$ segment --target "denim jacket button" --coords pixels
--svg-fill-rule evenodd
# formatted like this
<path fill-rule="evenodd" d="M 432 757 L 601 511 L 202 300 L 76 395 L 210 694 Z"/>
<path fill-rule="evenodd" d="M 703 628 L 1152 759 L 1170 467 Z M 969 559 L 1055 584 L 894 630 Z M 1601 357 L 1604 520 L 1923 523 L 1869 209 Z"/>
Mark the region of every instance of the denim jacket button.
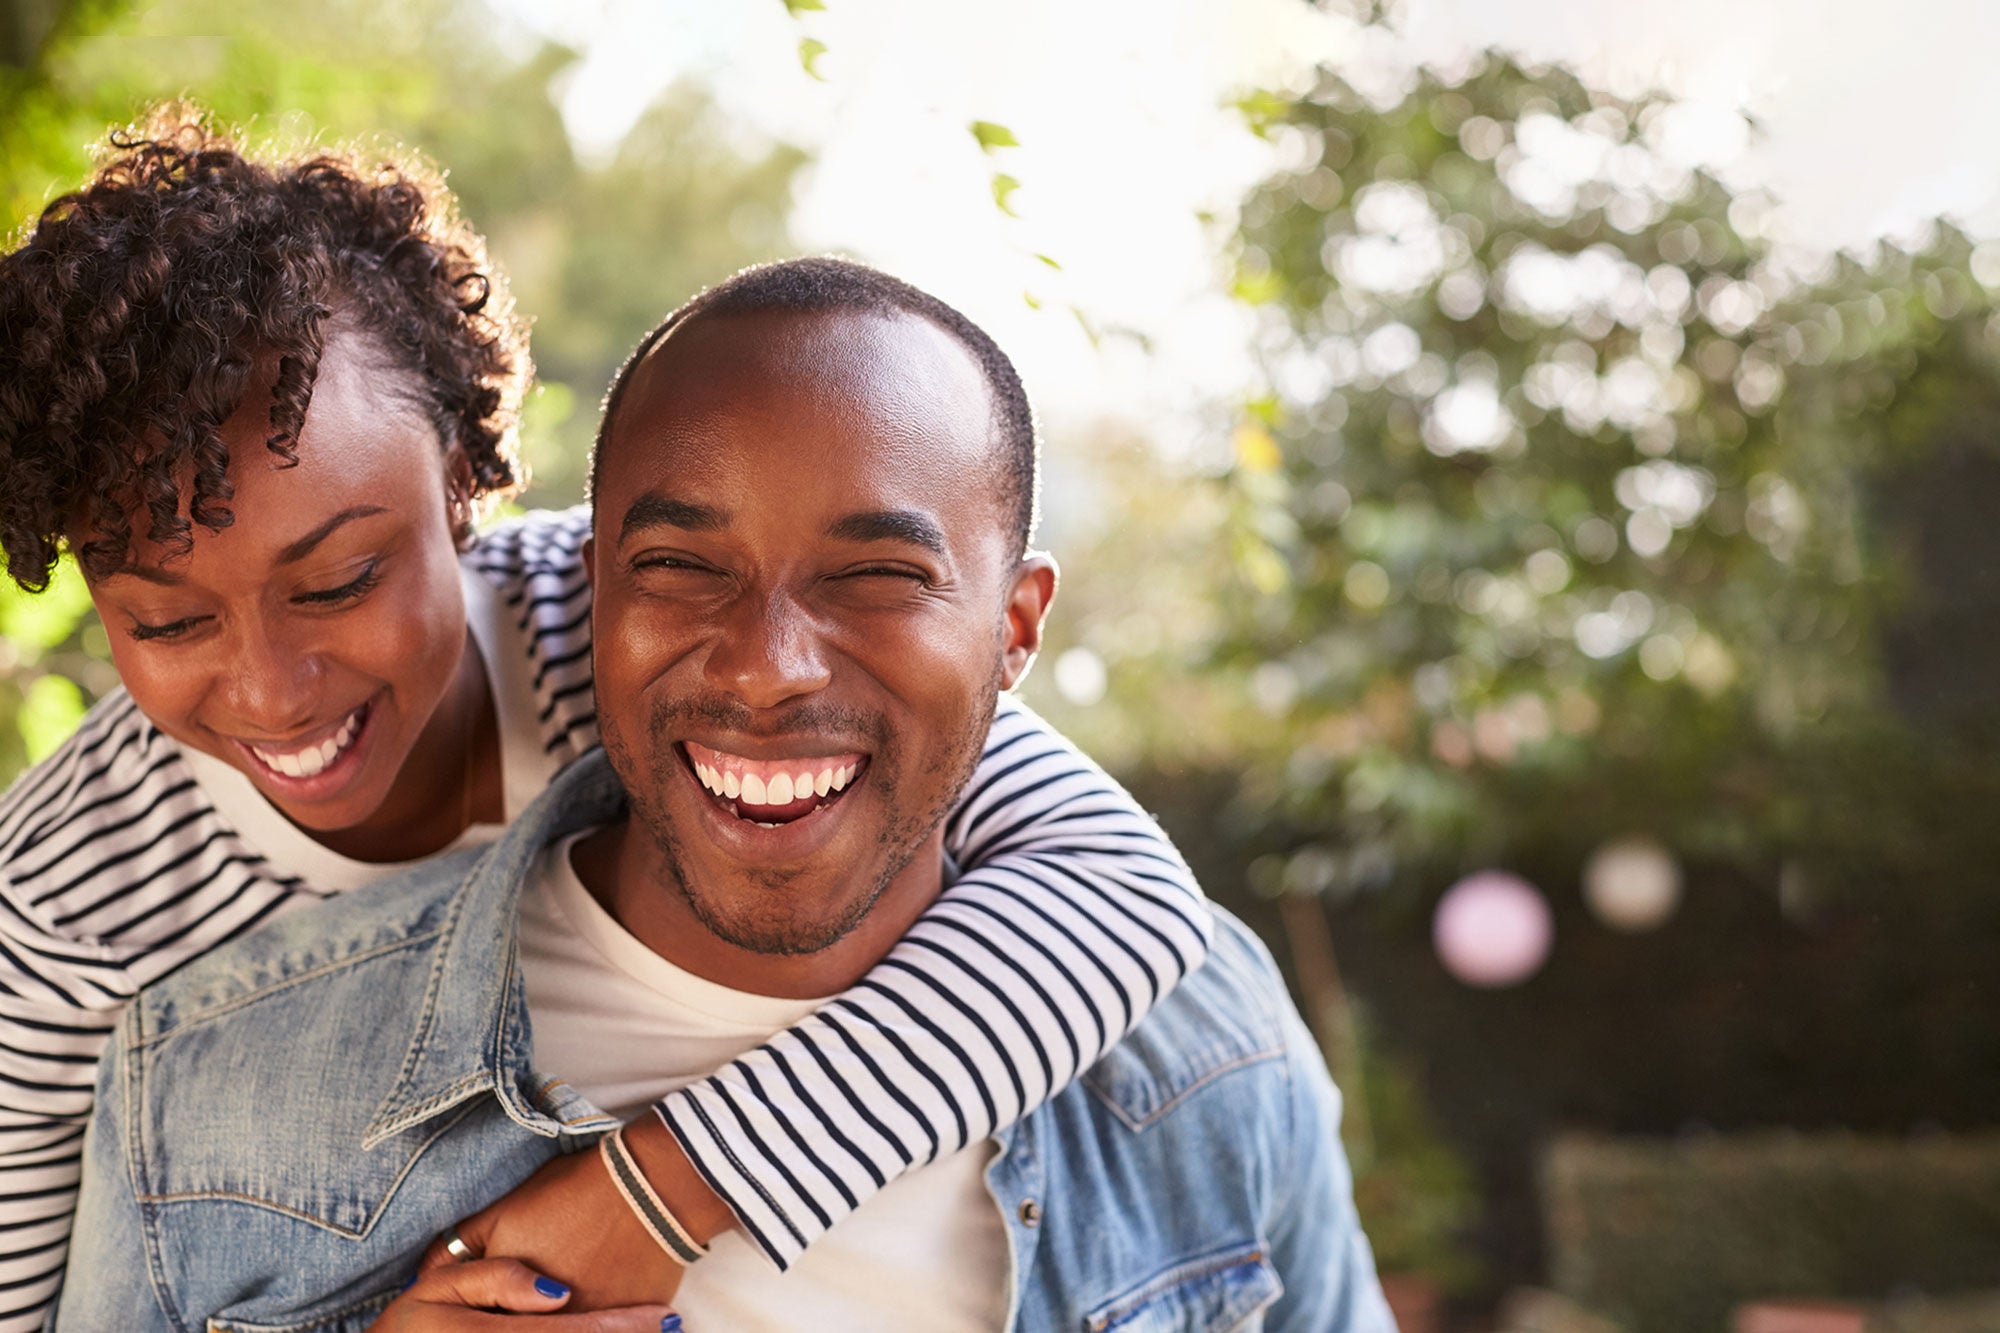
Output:
<path fill-rule="evenodd" d="M 1025 1226 L 1034 1227 L 1038 1225 L 1041 1219 L 1042 1211 L 1041 1207 L 1036 1200 L 1030 1198 L 1025 1200 L 1020 1204 L 1018 1212 L 1020 1220 Z"/>

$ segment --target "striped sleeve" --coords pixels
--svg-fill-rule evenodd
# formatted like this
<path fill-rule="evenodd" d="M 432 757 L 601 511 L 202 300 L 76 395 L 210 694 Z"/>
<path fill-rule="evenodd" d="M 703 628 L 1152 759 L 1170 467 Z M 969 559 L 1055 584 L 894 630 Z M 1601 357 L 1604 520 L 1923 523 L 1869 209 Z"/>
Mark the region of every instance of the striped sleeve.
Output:
<path fill-rule="evenodd" d="M 76 1202 L 83 1138 L 93 1105 L 96 1063 L 126 1004 L 138 988 L 193 955 L 237 937 L 301 894 L 297 881 L 276 877 L 221 819 L 173 745 L 145 720 L 122 690 L 93 707 L 72 737 L 0 796 L 0 1333 L 25 1333 L 40 1328 L 63 1269 Z"/>
<path fill-rule="evenodd" d="M 748 1235 L 781 1270 L 887 1181 L 1013 1124 L 1076 1080 L 1206 956 L 1213 926 L 1193 876 L 1157 826 L 1116 783 L 1019 702 L 1003 698 L 984 756 L 947 827 L 947 849 L 964 870 L 883 961 L 850 991 L 707 1079 L 667 1096 L 657 1109 L 712 1188 L 734 1211 Z"/>

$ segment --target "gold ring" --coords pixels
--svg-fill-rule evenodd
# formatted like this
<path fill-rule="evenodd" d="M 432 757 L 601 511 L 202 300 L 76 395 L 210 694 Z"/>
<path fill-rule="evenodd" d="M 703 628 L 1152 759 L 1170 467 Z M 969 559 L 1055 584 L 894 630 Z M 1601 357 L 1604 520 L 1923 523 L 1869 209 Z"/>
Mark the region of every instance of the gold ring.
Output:
<path fill-rule="evenodd" d="M 469 1262 L 478 1257 L 461 1237 L 455 1224 L 446 1228 L 441 1236 L 444 1242 L 447 1253 L 459 1262 Z"/>

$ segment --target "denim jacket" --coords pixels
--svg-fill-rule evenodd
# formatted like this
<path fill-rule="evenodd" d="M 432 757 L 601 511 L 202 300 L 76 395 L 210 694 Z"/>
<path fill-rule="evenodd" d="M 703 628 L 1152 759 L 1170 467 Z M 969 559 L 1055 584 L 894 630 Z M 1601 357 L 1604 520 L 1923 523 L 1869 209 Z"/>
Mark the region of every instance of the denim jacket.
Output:
<path fill-rule="evenodd" d="M 424 1247 L 446 1224 L 484 1207 L 556 1153 L 587 1148 L 614 1123 L 552 1072 L 537 1070 L 515 944 L 517 894 L 540 849 L 568 833 L 607 822 L 623 809 L 623 792 L 601 753 L 574 764 L 498 842 L 288 916 L 194 962 L 138 996 L 104 1057 L 66 1283 L 50 1327 L 77 1333 L 307 1333 L 363 1330 L 411 1277 Z M 1355 1214 L 1337 1127 L 1339 1100 L 1266 955 L 1242 926 L 1224 918 L 1212 957 L 1082 1080 L 1006 1132 L 986 1177 L 1010 1238 L 1011 1327 L 1026 1330 L 1300 1330 L 1306 1333 L 1371 1333 L 1393 1330 Z"/>

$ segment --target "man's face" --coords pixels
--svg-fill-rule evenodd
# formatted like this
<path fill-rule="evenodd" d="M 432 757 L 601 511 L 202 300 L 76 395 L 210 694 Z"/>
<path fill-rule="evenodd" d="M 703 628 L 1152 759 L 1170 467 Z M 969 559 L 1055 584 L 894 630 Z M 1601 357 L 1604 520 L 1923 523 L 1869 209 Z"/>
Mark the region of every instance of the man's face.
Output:
<path fill-rule="evenodd" d="M 990 724 L 997 689 L 1012 685 L 1032 659 L 1054 578 L 1048 561 L 1022 559 L 1005 514 L 988 390 L 976 362 L 952 337 L 917 317 L 841 312 L 700 317 L 668 336 L 633 374 L 604 451 L 595 498 L 593 641 L 600 729 L 634 810 L 694 918 L 724 943 L 759 954 L 812 954 L 837 942 L 862 921 L 884 891 L 937 878 L 940 821 L 973 769 Z"/>

